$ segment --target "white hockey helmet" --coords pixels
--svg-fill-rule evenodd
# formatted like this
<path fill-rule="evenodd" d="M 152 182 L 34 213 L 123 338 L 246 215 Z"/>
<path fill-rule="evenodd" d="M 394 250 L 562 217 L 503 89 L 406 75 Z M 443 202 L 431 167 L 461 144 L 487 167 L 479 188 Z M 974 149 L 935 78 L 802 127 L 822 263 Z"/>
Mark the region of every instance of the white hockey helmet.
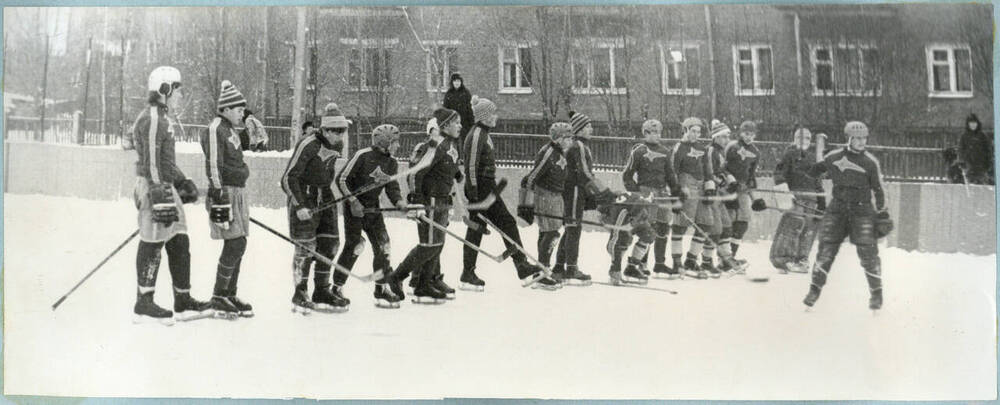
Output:
<path fill-rule="evenodd" d="M 172 94 L 173 90 L 181 86 L 181 75 L 178 69 L 170 66 L 161 66 L 154 69 L 150 74 L 148 78 L 147 87 L 147 91 L 154 91 L 165 96 Z"/>
<path fill-rule="evenodd" d="M 863 122 L 857 121 L 849 121 L 845 126 L 844 131 L 845 135 L 849 138 L 858 137 L 863 137 L 867 138 L 869 135 L 869 129 Z"/>
<path fill-rule="evenodd" d="M 391 144 L 400 140 L 400 130 L 394 125 L 388 124 L 384 124 L 375 128 L 372 132 L 372 145 L 381 148 L 385 150 L 389 150 Z"/>
<path fill-rule="evenodd" d="M 642 125 L 642 129 L 643 139 L 647 142 L 659 142 L 661 138 L 663 127 L 662 123 L 658 120 L 654 119 L 650 119 L 645 121 Z"/>

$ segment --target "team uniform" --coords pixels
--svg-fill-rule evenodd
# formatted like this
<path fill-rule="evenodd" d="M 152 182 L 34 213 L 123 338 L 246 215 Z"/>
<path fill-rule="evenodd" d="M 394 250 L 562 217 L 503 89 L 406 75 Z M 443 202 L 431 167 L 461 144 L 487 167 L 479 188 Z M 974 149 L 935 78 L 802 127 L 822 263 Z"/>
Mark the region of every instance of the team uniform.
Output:
<path fill-rule="evenodd" d="M 335 164 L 340 155 L 339 150 L 320 132 L 299 139 L 281 179 L 281 186 L 286 195 L 290 237 L 302 246 L 296 246 L 293 261 L 293 276 L 294 290 L 292 303 L 300 309 L 318 309 L 335 311 L 346 310 L 351 302 L 338 293 L 342 283 L 331 286 L 331 266 L 321 261 L 317 261 L 306 248 L 310 249 L 332 260 L 339 245 L 339 235 L 336 205 L 320 211 L 314 211 L 317 207 L 329 205 L 335 198 L 331 185 L 335 174 Z M 314 290 L 310 300 L 308 294 L 308 283 L 310 271 L 314 264 Z M 308 219 L 300 219 L 296 212 L 304 208 L 312 212 Z"/>
<path fill-rule="evenodd" d="M 795 195 L 793 199 L 792 212 L 783 213 L 775 233 L 769 255 L 771 263 L 781 271 L 807 272 L 809 258 L 820 220 L 802 215 L 807 214 L 815 215 L 822 214 L 826 207 L 824 197 Z M 787 184 L 789 191 L 823 192 L 820 178 L 809 176 L 808 169 L 816 163 L 814 146 L 806 149 L 793 145 L 785 150 L 774 174 L 775 185 Z"/>
<path fill-rule="evenodd" d="M 705 245 L 702 254 L 701 269 L 707 271 L 712 277 L 717 278 L 725 271 L 740 270 L 743 266 L 736 263 L 732 258 L 731 246 L 732 228 L 733 223 L 730 212 L 725 206 L 726 202 L 714 201 L 709 206 L 713 213 L 713 222 L 711 226 L 705 229 L 713 243 Z M 733 183 L 734 178 L 726 172 L 726 161 L 724 155 L 724 147 L 713 141 L 708 149 L 709 159 L 713 169 L 713 179 L 719 186 L 719 194 L 724 196 L 731 195 L 722 190 L 724 190 Z M 719 267 L 713 267 L 712 252 L 716 246 L 719 259 Z"/>
<path fill-rule="evenodd" d="M 680 208 L 676 212 L 672 227 L 671 246 L 674 268 L 684 268 L 687 274 L 699 278 L 707 278 L 707 273 L 701 270 L 697 263 L 698 256 L 702 253 L 705 243 L 705 236 L 698 232 L 694 232 L 683 266 L 680 261 L 683 251 L 683 239 L 688 226 L 695 225 L 704 230 L 711 227 L 716 219 L 710 201 L 706 200 L 699 201 L 697 197 L 714 195 L 715 191 L 714 172 L 708 154 L 708 149 L 695 141 L 683 140 L 674 146 L 671 157 L 674 170 L 677 174 L 679 186 L 691 197 L 683 201 Z"/>
<path fill-rule="evenodd" d="M 673 169 L 671 158 L 671 151 L 658 142 L 644 142 L 633 146 L 622 175 L 623 181 L 626 191 L 640 193 L 645 196 L 658 197 L 676 196 L 680 195 L 680 187 Z M 666 243 L 670 233 L 670 225 L 672 217 L 670 208 L 662 206 L 650 205 L 645 207 L 646 215 L 655 233 L 655 243 L 654 248 L 655 260 L 654 273 L 667 276 L 677 273 L 678 269 L 666 267 Z M 641 271 L 646 264 L 645 255 L 636 262 Z M 637 244 L 644 242 L 640 238 Z"/>
<path fill-rule="evenodd" d="M 250 171 L 243 159 L 240 136 L 228 119 L 219 114 L 208 124 L 208 130 L 201 136 L 200 143 L 206 159 L 205 164 L 209 187 L 206 209 L 209 213 L 210 237 L 215 240 L 225 240 L 217 268 L 217 275 L 212 301 L 213 307 L 217 313 L 247 317 L 253 316 L 252 306 L 236 297 L 242 259 L 246 247 L 249 228 L 249 212 L 245 186 Z M 219 106 L 220 114 L 223 107 L 237 107 L 247 102 L 231 83 L 224 81 Z"/>
<path fill-rule="evenodd" d="M 640 269 L 639 264 L 646 258 L 650 245 L 654 243 L 657 236 L 652 224 L 655 219 L 651 214 L 655 215 L 655 211 L 649 209 L 648 200 L 644 201 L 641 193 L 626 193 L 620 201 L 601 205 L 599 211 L 603 222 L 613 226 L 606 248 L 612 259 L 609 275 L 612 284 L 619 285 L 626 283 L 644 284 L 649 280 Z M 633 236 L 637 239 L 627 260 L 628 264 L 623 274 L 622 269 L 622 260 L 625 253 L 632 244 Z"/>
<path fill-rule="evenodd" d="M 567 161 L 559 141 L 553 140 L 542 147 L 536 155 L 533 169 L 522 179 L 521 185 L 522 189 L 531 191 L 533 195 L 533 212 L 547 215 L 535 217 L 538 223 L 539 233 L 537 245 L 539 260 L 544 266 L 548 266 L 560 234 L 558 230 L 562 229 L 563 201 L 562 195 L 566 176 Z M 553 278 L 561 277 L 560 274 L 553 273 Z"/>
<path fill-rule="evenodd" d="M 168 114 L 168 107 L 160 102 L 152 102 L 138 115 L 131 132 L 133 145 L 138 155 L 134 199 L 138 213 L 137 217 L 140 240 L 136 259 L 137 281 L 137 297 L 134 309 L 137 322 L 146 319 L 155 320 L 165 324 L 173 324 L 175 312 L 179 317 L 188 313 L 200 313 L 211 310 L 208 303 L 195 300 L 190 295 L 190 256 L 185 214 L 178 189 L 194 189 L 193 199 L 197 199 L 197 192 L 194 186 L 176 164 L 172 125 L 174 121 Z M 161 258 L 161 249 L 166 248 L 174 295 L 174 312 L 164 309 L 154 303 L 153 296 Z M 152 83 L 157 74 L 164 69 L 159 67 L 150 77 Z M 175 72 L 179 82 L 179 74 L 176 69 L 168 68 L 171 72 Z"/>
<path fill-rule="evenodd" d="M 856 247 L 858 256 L 865 273 L 870 292 L 869 308 L 876 310 L 882 307 L 882 294 L 881 263 L 878 253 L 877 239 L 886 235 L 893 228 L 887 212 L 881 170 L 878 160 L 871 154 L 865 151 L 856 151 L 847 146 L 826 154 L 821 161 L 810 167 L 809 174 L 814 177 L 824 173 L 833 181 L 832 199 L 820 223 L 820 241 L 809 292 L 803 303 L 810 307 L 817 301 L 831 267 L 844 239 L 849 238 Z M 868 128 L 859 122 L 849 122 L 844 130 L 850 138 L 855 136 L 868 138 Z"/>
<path fill-rule="evenodd" d="M 732 220 L 733 233 L 731 242 L 733 254 L 737 253 L 743 236 L 747 231 L 751 215 L 751 211 L 754 201 L 751 194 L 751 190 L 756 188 L 756 171 L 760 153 L 755 144 L 745 142 L 740 139 L 732 141 L 725 147 L 726 171 L 734 177 L 738 185 L 736 190 L 737 198 L 734 203 L 729 203 L 727 207 Z"/>

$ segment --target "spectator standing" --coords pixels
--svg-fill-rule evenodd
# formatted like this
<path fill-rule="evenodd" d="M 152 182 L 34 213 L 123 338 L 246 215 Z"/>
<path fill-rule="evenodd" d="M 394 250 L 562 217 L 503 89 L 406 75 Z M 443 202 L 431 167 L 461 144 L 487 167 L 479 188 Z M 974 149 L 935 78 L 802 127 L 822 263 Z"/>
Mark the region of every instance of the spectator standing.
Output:
<path fill-rule="evenodd" d="M 459 140 L 459 145 L 464 145 L 464 140 L 466 135 L 472 128 L 475 122 L 471 102 L 472 98 L 472 94 L 464 85 L 464 81 L 459 73 L 452 73 L 450 79 L 450 84 L 448 89 L 444 96 L 443 103 L 444 108 L 456 111 L 459 115 L 461 123 L 461 130 Z"/>
<path fill-rule="evenodd" d="M 973 184 L 993 184 L 993 153 L 994 147 L 993 140 L 982 131 L 981 124 L 976 114 L 970 114 L 966 119 L 965 131 L 959 140 L 959 167 L 963 168 L 967 182 Z"/>

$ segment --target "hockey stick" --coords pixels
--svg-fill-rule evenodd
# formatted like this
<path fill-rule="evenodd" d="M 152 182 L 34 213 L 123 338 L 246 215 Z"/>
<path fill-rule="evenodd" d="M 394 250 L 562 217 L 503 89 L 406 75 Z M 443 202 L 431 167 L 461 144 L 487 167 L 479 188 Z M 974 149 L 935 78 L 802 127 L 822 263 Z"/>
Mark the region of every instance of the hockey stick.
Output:
<path fill-rule="evenodd" d="M 423 212 L 417 215 L 415 219 L 425 222 L 430 226 L 441 231 L 463 243 L 465 245 L 475 250 L 496 262 L 499 263 L 503 262 L 513 252 L 505 251 L 498 255 L 493 255 L 451 231 L 444 226 L 435 222 L 430 218 L 427 217 Z"/>
<path fill-rule="evenodd" d="M 603 285 L 615 287 L 622 287 L 642 289 L 656 291 L 665 292 L 674 295 L 678 294 L 678 291 L 667 289 L 643 285 L 631 284 L 627 283 L 619 284 L 614 284 L 609 282 L 597 281 L 592 281 L 593 283 Z"/>
<path fill-rule="evenodd" d="M 719 246 L 711 238 L 708 234 L 699 227 L 694 220 L 683 211 L 678 212 L 689 222 L 694 230 L 702 235 L 705 241 L 711 245 L 718 255 L 719 251 L 720 253 Z M 745 267 L 734 269 L 740 272 L 740 270 L 745 271 Z M 732 258 L 735 263 L 735 259 L 730 253 L 730 258 Z M 733 272 L 730 276 L 737 274 Z M 756 279 L 752 279 L 750 280 L 757 281 Z M 763 282 L 768 280 L 764 279 Z"/>
<path fill-rule="evenodd" d="M 702 201 L 732 201 L 737 199 L 737 194 L 723 194 L 725 195 L 705 196 L 696 196 L 686 197 L 685 200 Z M 681 197 L 671 197 L 654 197 L 652 200 L 654 204 L 658 202 L 681 202 Z M 616 202 L 616 204 L 651 204 L 649 203 L 640 203 L 642 202 L 632 203 L 626 202 L 620 203 Z"/>
<path fill-rule="evenodd" d="M 397 207 L 377 208 L 366 208 L 362 211 L 365 213 L 398 212 L 407 212 L 417 210 L 430 210 L 439 211 L 448 210 L 452 208 L 451 206 L 425 206 L 421 204 L 410 204 L 405 207 L 401 208 Z"/>
<path fill-rule="evenodd" d="M 370 184 L 341 197 L 337 198 L 332 201 L 311 210 L 313 214 L 335 207 L 340 203 L 351 198 L 355 197 L 380 188 L 404 178 L 409 175 L 429 167 L 432 161 L 434 154 L 426 153 L 417 164 L 395 174 L 389 177 L 387 180 Z"/>
<path fill-rule="evenodd" d="M 603 222 L 589 221 L 591 220 L 578 219 L 567 217 L 558 216 L 535 212 L 533 216 L 545 217 L 543 218 L 559 219 L 561 220 L 575 222 L 586 225 L 590 225 L 600 227 L 609 230 L 622 231 L 631 232 L 632 228 L 627 226 L 620 226 L 602 223 Z"/>
<path fill-rule="evenodd" d="M 370 275 L 362 276 L 355 274 L 348 269 L 338 264 L 329 258 L 300 242 L 294 240 L 264 224 L 252 217 L 248 219 L 258 226 L 308 252 L 314 257 L 335 270 L 343 273 L 347 275 L 365 282 L 369 282 L 375 280 L 381 280 L 384 276 L 381 270 L 374 272 Z"/>
<path fill-rule="evenodd" d="M 535 257 L 528 252 L 520 245 L 487 218 L 481 213 L 477 213 L 478 217 L 490 227 L 494 228 L 504 239 L 510 243 L 523 254 L 537 265 L 544 269 L 541 276 L 533 277 L 526 282 L 522 282 L 522 287 L 528 287 L 530 286 L 542 278 L 551 276 L 552 271 L 550 267 L 542 263 Z"/>
<path fill-rule="evenodd" d="M 760 192 L 776 194 L 786 194 L 798 196 L 819 197 L 825 196 L 825 193 L 821 192 L 797 191 L 789 191 L 773 189 L 755 189 L 754 192 Z"/>
<path fill-rule="evenodd" d="M 823 217 L 822 215 L 806 213 L 797 211 L 790 209 L 786 209 L 775 207 L 768 206 L 766 209 L 774 210 L 783 213 L 799 216 L 816 219 L 822 219 Z"/>
<path fill-rule="evenodd" d="M 129 236 L 116 248 L 98 264 L 73 287 L 64 295 L 55 302 L 52 306 L 53 311 L 75 291 L 79 287 L 116 254 L 127 244 L 139 234 L 139 229 L 137 229 Z"/>

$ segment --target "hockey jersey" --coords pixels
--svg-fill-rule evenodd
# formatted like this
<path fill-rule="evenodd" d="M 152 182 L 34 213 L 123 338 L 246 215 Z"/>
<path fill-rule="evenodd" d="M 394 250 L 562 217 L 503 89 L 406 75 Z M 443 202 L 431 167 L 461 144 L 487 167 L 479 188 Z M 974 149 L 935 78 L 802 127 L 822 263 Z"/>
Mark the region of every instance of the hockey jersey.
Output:
<path fill-rule="evenodd" d="M 759 159 L 759 149 L 753 144 L 744 143 L 742 140 L 733 140 L 725 147 L 726 169 L 728 173 L 733 175 L 737 182 L 754 189 L 756 185 L 756 170 Z"/>
<path fill-rule="evenodd" d="M 564 191 L 572 193 L 573 187 L 579 187 L 585 189 L 588 184 L 593 183 L 597 183 L 593 173 L 591 165 L 593 160 L 592 154 L 584 139 L 576 138 L 573 143 L 573 145 L 566 153 L 567 167 Z"/>
<path fill-rule="evenodd" d="M 325 193 L 332 196 L 331 184 L 334 178 L 336 161 L 340 156 L 339 152 L 332 149 L 331 145 L 319 134 L 315 134 L 300 139 L 295 148 L 292 156 L 287 165 L 281 180 L 282 189 L 291 199 L 291 203 L 295 206 L 310 206 L 315 200 L 317 193 Z"/>
<path fill-rule="evenodd" d="M 688 175 L 699 181 L 704 181 L 712 179 L 712 173 L 711 162 L 707 155 L 707 148 L 695 142 L 679 142 L 674 147 L 671 157 L 675 174 L 679 177 L 683 174 Z"/>
<path fill-rule="evenodd" d="M 169 117 L 167 107 L 159 104 L 152 104 L 141 112 L 134 123 L 132 130 L 134 145 L 138 155 L 138 159 L 136 163 L 136 174 L 149 180 L 154 183 L 173 183 L 185 179 L 185 175 L 176 164 L 173 131 L 174 120 Z"/>
<path fill-rule="evenodd" d="M 728 185 L 731 181 L 735 181 L 735 178 L 726 170 L 725 147 L 714 142 L 708 147 L 708 153 L 712 171 L 712 177 L 716 184 L 720 186 Z"/>
<path fill-rule="evenodd" d="M 774 174 L 774 180 L 775 184 L 787 183 L 790 191 L 823 191 L 820 179 L 809 175 L 809 168 L 816 163 L 815 148 L 813 147 L 803 150 L 793 145 L 785 150 L 780 161 L 777 165 Z"/>
<path fill-rule="evenodd" d="M 414 176 L 412 194 L 417 202 L 426 202 L 428 197 L 445 198 L 450 197 L 455 180 L 459 172 L 459 155 L 453 138 L 435 135 L 427 142 L 424 154 L 434 154 L 429 158 L 431 162 L 428 167 L 418 171 Z M 424 159 L 423 155 L 417 159 Z"/>
<path fill-rule="evenodd" d="M 206 172 L 209 182 L 209 188 L 220 188 L 224 186 L 245 187 L 246 181 L 249 176 L 249 169 L 243 159 L 240 136 L 229 121 L 221 116 L 216 116 L 209 125 L 208 130 L 201 137 L 201 144 L 206 160 Z"/>
<path fill-rule="evenodd" d="M 554 142 L 550 142 L 541 148 L 536 155 L 533 169 L 522 179 L 521 187 L 529 189 L 539 188 L 556 193 L 560 193 L 563 191 L 566 178 L 566 173 L 567 161 L 562 149 L 558 143 Z"/>
<path fill-rule="evenodd" d="M 383 188 L 390 201 L 394 205 L 401 199 L 398 181 L 389 181 L 392 176 L 396 175 L 398 165 L 395 159 L 388 153 L 381 149 L 369 147 L 359 150 L 344 167 L 342 171 L 336 176 L 336 184 L 341 194 L 346 195 L 371 184 L 386 183 L 384 187 L 377 188 L 355 197 L 367 208 L 377 208 L 379 204 L 379 196 Z"/>
<path fill-rule="evenodd" d="M 809 175 L 816 177 L 825 172 L 833 182 L 832 199 L 850 203 L 870 202 L 874 195 L 876 209 L 881 210 L 885 208 L 885 199 L 882 175 L 879 162 L 873 155 L 866 151 L 858 152 L 852 151 L 847 148 L 840 148 L 826 154 L 822 162 L 818 162 L 810 168 Z"/>
<path fill-rule="evenodd" d="M 464 167 L 467 178 L 465 186 L 466 191 L 466 195 L 471 197 L 470 190 L 477 188 L 482 184 L 493 185 L 495 178 L 496 166 L 493 153 L 494 149 L 493 143 L 490 134 L 490 128 L 483 125 L 476 124 L 467 136 L 463 148 L 463 155 L 465 158 Z"/>
<path fill-rule="evenodd" d="M 641 187 L 649 187 L 659 190 L 663 190 L 668 187 L 674 196 L 678 193 L 679 189 L 670 156 L 671 152 L 665 147 L 658 143 L 640 143 L 633 147 L 626 164 L 622 177 L 626 191 L 639 191 Z"/>

